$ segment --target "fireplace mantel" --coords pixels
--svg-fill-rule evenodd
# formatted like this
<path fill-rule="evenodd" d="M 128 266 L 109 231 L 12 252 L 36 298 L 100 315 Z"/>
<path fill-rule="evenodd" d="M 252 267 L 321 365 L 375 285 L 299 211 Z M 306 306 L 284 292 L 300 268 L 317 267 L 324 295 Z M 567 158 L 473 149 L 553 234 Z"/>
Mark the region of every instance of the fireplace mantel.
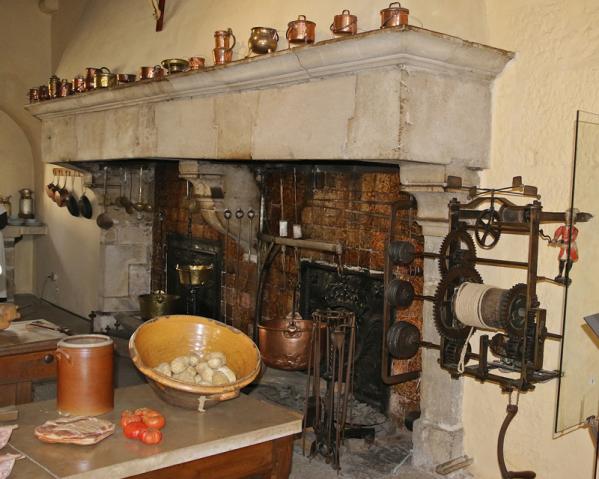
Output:
<path fill-rule="evenodd" d="M 476 170 L 487 166 L 490 138 L 491 84 L 512 57 L 512 53 L 412 26 L 405 26 L 369 32 L 237 61 L 230 64 L 170 76 L 162 81 L 146 81 L 29 105 L 25 108 L 42 121 L 42 155 L 45 162 L 87 161 L 138 158 L 257 160 L 359 160 L 399 164 L 404 161 L 463 167 Z"/>

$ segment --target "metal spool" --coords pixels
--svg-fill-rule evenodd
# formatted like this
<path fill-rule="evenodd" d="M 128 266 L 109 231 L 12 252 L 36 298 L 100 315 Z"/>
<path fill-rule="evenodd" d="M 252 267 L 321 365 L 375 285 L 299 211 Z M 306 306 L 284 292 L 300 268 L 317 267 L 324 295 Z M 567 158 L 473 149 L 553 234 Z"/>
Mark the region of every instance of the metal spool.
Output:
<path fill-rule="evenodd" d="M 404 321 L 397 321 L 389 329 L 386 340 L 389 352 L 392 356 L 398 359 L 410 359 L 416 355 L 420 346 L 420 331 L 414 324 Z"/>
<path fill-rule="evenodd" d="M 413 302 L 415 294 L 414 289 L 410 282 L 398 279 L 393 279 L 388 285 L 385 293 L 387 301 L 394 307 L 405 308 L 409 307 Z"/>
<path fill-rule="evenodd" d="M 413 244 L 409 242 L 405 241 L 392 241 L 389 243 L 388 254 L 391 260 L 395 264 L 401 264 L 406 265 L 412 263 L 415 257 L 415 248 Z"/>

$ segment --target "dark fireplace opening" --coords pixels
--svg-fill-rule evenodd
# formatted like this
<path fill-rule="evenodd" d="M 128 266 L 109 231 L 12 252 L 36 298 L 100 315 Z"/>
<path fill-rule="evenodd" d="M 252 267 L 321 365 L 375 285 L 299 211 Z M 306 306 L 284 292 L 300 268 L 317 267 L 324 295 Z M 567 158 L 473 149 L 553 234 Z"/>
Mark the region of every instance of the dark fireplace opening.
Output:
<path fill-rule="evenodd" d="M 180 295 L 181 299 L 178 304 L 177 311 L 182 314 L 188 314 L 202 316 L 219 320 L 220 315 L 221 295 L 222 247 L 221 242 L 187 237 L 176 234 L 168 234 L 166 250 L 166 289 L 168 293 Z M 185 286 L 180 283 L 176 265 L 212 265 L 213 269 L 210 279 L 203 286 L 193 287 Z"/>
<path fill-rule="evenodd" d="M 309 318 L 316 309 L 348 310 L 356 314 L 356 349 L 354 361 L 354 375 L 353 392 L 355 399 L 370 405 L 384 414 L 388 414 L 389 388 L 384 385 L 381 378 L 381 358 L 383 295 L 384 290 L 382 274 L 376 274 L 366 270 L 344 270 L 341 275 L 335 267 L 307 261 L 302 261 L 301 269 L 300 311 L 304 318 Z"/>

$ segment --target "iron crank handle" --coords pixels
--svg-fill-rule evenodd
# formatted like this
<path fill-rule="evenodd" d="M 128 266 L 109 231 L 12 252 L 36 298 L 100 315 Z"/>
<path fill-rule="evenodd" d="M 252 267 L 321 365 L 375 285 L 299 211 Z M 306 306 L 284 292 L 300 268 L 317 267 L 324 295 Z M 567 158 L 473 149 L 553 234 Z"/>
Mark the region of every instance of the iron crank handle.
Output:
<path fill-rule="evenodd" d="M 505 463 L 504 450 L 504 445 L 506 433 L 508 428 L 518 411 L 518 406 L 514 404 L 509 404 L 507 407 L 507 414 L 502 425 L 499 433 L 497 449 L 499 467 L 501 472 L 502 479 L 532 479 L 536 478 L 536 473 L 532 471 L 508 471 Z"/>

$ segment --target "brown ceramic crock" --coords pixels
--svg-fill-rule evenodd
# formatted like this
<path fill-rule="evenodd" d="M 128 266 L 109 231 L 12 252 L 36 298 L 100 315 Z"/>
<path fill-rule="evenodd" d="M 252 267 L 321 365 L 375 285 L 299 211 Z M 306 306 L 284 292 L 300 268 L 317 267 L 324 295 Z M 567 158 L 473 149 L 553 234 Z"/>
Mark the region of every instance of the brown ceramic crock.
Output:
<path fill-rule="evenodd" d="M 57 410 L 62 414 L 89 416 L 97 416 L 111 411 L 114 406 L 113 371 L 113 359 L 114 347 L 112 339 L 104 335 L 90 334 L 67 337 L 58 343 L 56 354 L 57 360 Z"/>

